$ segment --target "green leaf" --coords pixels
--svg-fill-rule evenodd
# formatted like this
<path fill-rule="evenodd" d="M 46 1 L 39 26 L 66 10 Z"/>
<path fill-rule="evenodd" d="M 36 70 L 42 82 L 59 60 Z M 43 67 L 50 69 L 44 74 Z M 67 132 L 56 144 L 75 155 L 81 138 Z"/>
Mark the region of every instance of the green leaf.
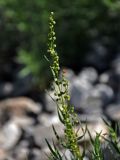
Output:
<path fill-rule="evenodd" d="M 45 139 L 46 142 L 50 150 L 54 157 L 56 157 L 56 153 L 49 143 L 47 139 Z"/>
<path fill-rule="evenodd" d="M 60 140 L 60 138 L 57 133 L 53 124 L 52 127 L 53 130 L 57 140 Z"/>

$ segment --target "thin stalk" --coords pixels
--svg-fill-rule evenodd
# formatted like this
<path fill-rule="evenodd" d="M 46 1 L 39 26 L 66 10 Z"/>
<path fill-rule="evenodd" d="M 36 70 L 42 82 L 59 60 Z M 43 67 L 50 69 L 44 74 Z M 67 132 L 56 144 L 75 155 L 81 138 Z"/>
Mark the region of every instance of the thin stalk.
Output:
<path fill-rule="evenodd" d="M 72 154 L 74 158 L 74 160 L 81 160 L 83 159 L 80 151 L 79 146 L 77 141 L 78 137 L 74 129 L 74 125 L 77 121 L 76 120 L 76 115 L 74 111 L 74 108 L 69 105 L 70 97 L 68 93 L 68 82 L 65 78 L 63 73 L 61 78 L 59 78 L 60 65 L 59 67 L 59 58 L 55 49 L 56 47 L 55 40 L 56 40 L 54 28 L 55 22 L 53 16 L 54 16 L 53 12 L 51 12 L 49 24 L 50 28 L 49 28 L 50 30 L 48 36 L 49 41 L 48 46 L 48 51 L 50 54 L 51 60 L 52 58 L 52 63 L 50 67 L 52 72 L 55 84 L 58 87 L 56 88 L 54 93 L 57 99 L 56 101 L 57 103 L 57 107 L 59 114 L 58 112 L 61 121 L 65 127 L 64 134 L 65 132 L 65 136 L 66 148 L 69 149 Z"/>

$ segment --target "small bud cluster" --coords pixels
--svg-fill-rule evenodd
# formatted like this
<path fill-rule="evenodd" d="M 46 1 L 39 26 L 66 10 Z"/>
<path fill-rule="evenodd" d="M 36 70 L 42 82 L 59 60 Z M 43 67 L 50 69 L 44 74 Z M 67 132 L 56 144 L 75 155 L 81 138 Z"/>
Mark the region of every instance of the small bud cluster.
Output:
<path fill-rule="evenodd" d="M 50 25 L 49 29 L 48 40 L 49 40 L 48 45 L 48 49 L 49 47 L 48 52 L 49 52 L 52 59 L 53 59 L 53 63 L 51 67 L 51 68 L 54 78 L 57 77 L 58 78 L 60 68 L 59 65 L 59 58 L 55 50 L 56 46 L 55 42 L 56 38 L 54 28 L 55 23 L 56 23 L 53 18 L 54 13 L 52 11 L 50 16 L 49 23 L 49 27 Z"/>

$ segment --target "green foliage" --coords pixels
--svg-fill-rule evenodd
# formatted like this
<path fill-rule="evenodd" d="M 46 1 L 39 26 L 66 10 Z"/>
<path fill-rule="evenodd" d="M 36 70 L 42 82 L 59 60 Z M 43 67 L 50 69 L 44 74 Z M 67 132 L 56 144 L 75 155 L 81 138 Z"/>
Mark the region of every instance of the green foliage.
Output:
<path fill-rule="evenodd" d="M 100 139 L 101 137 L 101 133 L 96 133 L 96 136 L 94 141 L 91 136 L 91 138 L 91 140 L 90 138 L 92 145 L 93 149 L 91 155 L 92 153 L 92 160 L 104 160 L 103 156 L 104 158 L 102 151 L 101 143 Z M 91 135 L 90 134 L 89 132 L 90 137 Z"/>
<path fill-rule="evenodd" d="M 119 137 L 120 127 L 120 123 L 119 122 L 115 124 L 115 128 L 112 127 L 109 123 L 105 121 L 106 125 L 107 126 L 109 131 L 109 135 L 108 138 L 105 138 L 105 141 L 109 143 L 108 144 L 109 148 L 113 155 L 114 152 L 114 155 L 115 159 L 119 159 L 120 157 L 120 141 Z"/>
<path fill-rule="evenodd" d="M 53 147 L 51 147 L 51 146 L 47 140 L 46 138 L 46 142 L 51 152 L 51 154 L 52 155 L 48 156 L 49 160 L 62 160 L 62 158 L 61 154 L 53 142 Z"/>
<path fill-rule="evenodd" d="M 44 90 L 48 86 L 51 80 L 50 74 L 47 68 L 48 68 L 48 64 L 47 63 L 44 59 L 44 57 L 42 53 L 45 53 L 46 49 L 44 45 L 46 42 L 47 26 L 48 14 L 47 16 L 48 11 L 44 10 L 46 2 L 45 0 L 26 1 L 22 0 L 19 1 L 15 0 L 1 0 L 0 3 L 0 7 L 1 23 L 0 27 L 2 27 L 2 31 L 0 34 L 0 36 L 2 40 L 0 44 L 0 54 L 2 58 L 0 58 L 3 62 L 3 64 L 6 64 L 11 61 L 16 60 L 16 55 L 18 55 L 18 59 L 20 63 L 24 64 L 24 68 L 21 73 L 23 74 L 21 75 L 26 75 L 30 73 L 34 76 L 34 81 L 39 88 L 40 86 L 41 90 Z"/>
<path fill-rule="evenodd" d="M 93 160 L 97 160 L 95 159 L 99 160 L 103 160 L 103 155 L 100 143 L 101 143 L 100 140 L 100 134 L 97 134 L 95 138 L 94 145 L 93 143 L 94 148 L 93 153 Z"/>

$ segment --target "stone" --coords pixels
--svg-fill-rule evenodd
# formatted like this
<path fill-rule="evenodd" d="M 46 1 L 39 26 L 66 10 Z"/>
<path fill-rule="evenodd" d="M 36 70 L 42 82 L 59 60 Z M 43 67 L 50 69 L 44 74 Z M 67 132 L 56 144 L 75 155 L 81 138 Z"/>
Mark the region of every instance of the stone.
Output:
<path fill-rule="evenodd" d="M 29 149 L 28 148 L 19 146 L 20 147 L 18 147 L 15 149 L 13 154 L 12 157 L 17 160 L 27 160 L 28 159 Z"/>
<path fill-rule="evenodd" d="M 35 148 L 34 150 L 33 148 L 32 152 L 31 150 L 33 158 L 31 159 L 37 160 L 41 160 L 39 159 L 44 160 L 48 160 L 48 158 L 44 152 L 40 150 Z"/>
<path fill-rule="evenodd" d="M 120 103 L 118 104 L 112 104 L 108 106 L 107 105 L 106 114 L 111 120 L 118 121 L 120 120 Z"/>
<path fill-rule="evenodd" d="M 72 155 L 70 151 L 68 150 L 64 151 L 63 152 L 63 158 L 64 156 L 63 160 L 66 160 L 66 158 L 69 159 L 71 159 Z"/>
<path fill-rule="evenodd" d="M 104 84 L 108 84 L 109 82 L 110 76 L 108 72 L 104 72 L 106 73 L 101 74 L 99 78 L 99 82 Z"/>
<path fill-rule="evenodd" d="M 0 83 L 0 98 L 3 98 L 11 95 L 13 91 L 14 86 L 13 85 L 12 83 L 8 82 L 4 82 Z"/>
<path fill-rule="evenodd" d="M 78 78 L 76 78 L 75 80 L 74 78 L 73 84 L 72 82 L 70 97 L 71 95 L 70 103 L 75 106 L 75 108 L 77 111 L 80 107 L 81 102 L 84 101 L 84 100 L 88 95 L 92 89 L 93 87 L 87 80 L 86 82 L 83 78 L 82 80 Z"/>
<path fill-rule="evenodd" d="M 87 67 L 89 68 L 84 68 L 79 74 L 78 76 L 79 78 L 85 80 L 83 81 L 87 81 L 91 83 L 92 83 L 96 82 L 98 78 L 98 74 L 96 70 L 92 67 Z"/>
<path fill-rule="evenodd" d="M 50 151 L 47 145 L 45 148 L 41 149 L 41 158 L 43 156 L 45 160 L 48 160 L 48 154 L 49 156 L 51 152 Z M 39 159 L 38 158 L 38 160 L 39 160 Z"/>
<path fill-rule="evenodd" d="M 33 101 L 32 99 L 25 97 L 17 97 L 15 98 L 10 98 L 0 101 L 0 110 L 6 111 L 11 113 L 13 115 L 23 115 L 27 113 L 25 112 L 33 112 L 37 114 L 41 111 L 41 106 Z"/>
<path fill-rule="evenodd" d="M 30 117 L 26 116 L 22 115 L 24 116 L 13 116 L 11 119 L 12 122 L 13 120 L 13 124 L 14 123 L 22 129 L 25 129 L 26 127 L 34 125 L 34 119 L 32 118 L 28 118 Z"/>
<path fill-rule="evenodd" d="M 53 124 L 58 124 L 60 122 L 57 114 L 53 114 L 51 115 L 44 113 L 39 116 L 39 121 L 42 126 L 44 126 L 48 127 L 52 125 L 52 124 L 55 125 Z"/>
<path fill-rule="evenodd" d="M 45 94 L 45 99 L 46 99 L 46 108 L 48 112 L 53 113 L 56 112 L 56 108 L 57 106 L 56 106 L 56 103 L 52 100 L 55 99 L 54 93 L 52 91 L 49 91 Z M 51 97 L 52 97 L 52 98 Z M 53 98 L 53 99 L 52 98 Z"/>
<path fill-rule="evenodd" d="M 97 84 L 94 89 L 93 94 L 99 97 L 101 97 L 102 100 L 104 104 L 105 105 L 109 103 L 113 100 L 114 96 L 114 93 L 112 88 L 106 84 L 104 84 L 100 83 L 102 84 Z"/>
<path fill-rule="evenodd" d="M 35 126 L 33 130 L 33 134 L 35 141 L 35 143 L 42 148 L 45 148 L 47 145 L 45 141 L 45 137 L 51 144 L 52 142 L 52 140 L 57 141 L 56 139 L 53 131 L 52 126 L 47 127 L 43 126 L 36 126 L 36 128 Z M 54 126 L 59 135 L 59 136 L 63 136 L 64 134 L 64 126 L 60 123 L 56 124 Z"/>
<path fill-rule="evenodd" d="M 2 127 L 0 133 L 0 148 L 2 148 L 6 150 L 12 149 L 17 143 L 18 142 L 20 138 L 22 133 L 20 128 L 14 123 L 9 121 L 9 122 Z"/>
<path fill-rule="evenodd" d="M 26 140 L 21 140 L 19 143 L 19 147 L 24 148 L 28 148 L 29 142 L 25 139 Z"/>
<path fill-rule="evenodd" d="M 99 95 L 94 94 L 94 90 L 91 90 L 91 93 L 84 99 L 85 100 L 81 102 L 80 106 L 82 109 L 84 113 L 89 114 L 95 114 L 99 115 L 102 114 L 102 107 L 103 103 L 101 97 L 97 96 Z"/>

